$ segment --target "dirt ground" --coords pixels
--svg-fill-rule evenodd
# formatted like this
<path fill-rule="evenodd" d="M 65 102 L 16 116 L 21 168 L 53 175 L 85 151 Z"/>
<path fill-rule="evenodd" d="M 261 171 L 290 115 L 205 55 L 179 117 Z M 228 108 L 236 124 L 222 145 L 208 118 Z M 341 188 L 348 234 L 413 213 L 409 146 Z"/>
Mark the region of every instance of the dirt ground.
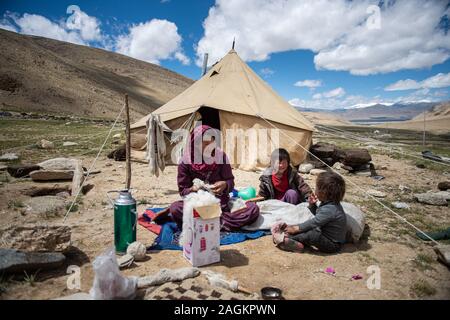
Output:
<path fill-rule="evenodd" d="M 221 250 L 221 263 L 202 268 L 221 272 L 229 278 L 238 280 L 241 285 L 255 292 L 266 286 L 280 287 L 287 299 L 450 299 L 450 270 L 437 262 L 432 246 L 416 238 L 413 230 L 401 223 L 388 212 L 350 185 L 345 200 L 358 204 L 367 215 L 367 223 L 372 231 L 370 237 L 358 245 L 346 244 L 341 254 L 327 255 L 310 252 L 299 254 L 283 252 L 275 248 L 270 236 L 233 245 L 223 246 Z M 117 162 L 101 157 L 94 168 L 102 171 L 87 180 L 96 186 L 80 200 L 78 211 L 71 212 L 66 222 L 72 229 L 72 242 L 79 252 L 70 256 L 66 265 L 74 264 L 81 267 L 81 291 L 88 292 L 92 284 L 94 275 L 91 264 L 96 256 L 113 244 L 113 211 L 107 201 L 105 191 L 123 188 L 125 181 L 125 162 Z M 412 193 L 402 194 L 399 189 L 400 184 L 408 186 L 414 191 L 435 189 L 438 182 L 450 178 L 448 170 L 438 171 L 418 168 L 408 161 L 375 154 L 372 161 L 378 166 L 386 166 L 387 170 L 377 170 L 386 178 L 380 182 L 368 177 L 346 176 L 364 188 L 382 190 L 388 194 L 385 203 L 397 200 L 407 201 L 411 206 L 411 210 L 396 210 L 421 228 L 435 230 L 450 225 L 450 212 L 448 207 L 437 207 L 413 203 Z M 133 163 L 133 176 L 132 185 L 139 212 L 143 212 L 144 208 L 165 206 L 178 199 L 175 166 L 169 166 L 160 178 L 150 177 L 146 164 Z M 78 292 L 67 288 L 68 275 L 65 269 L 39 273 L 33 283 L 20 279 L 3 280 L 4 292 L 0 299 L 51 299 Z M 150 252 L 148 261 L 135 263 L 132 267 L 123 271 L 124 275 L 143 276 L 154 274 L 162 268 L 174 268 L 190 266 L 179 251 Z M 40 218 L 29 214 L 25 216 L 7 205 L 11 199 L 23 200 L 27 198 L 16 191 L 22 183 L 33 184 L 30 180 L 19 179 L 0 186 L 0 207 L 1 225 L 31 222 L 45 222 Z M 236 187 L 258 186 L 258 173 L 234 170 Z M 370 275 L 367 268 L 373 265 L 379 266 L 381 274 L 381 289 L 369 289 L 366 283 Z M 139 225 L 137 233 L 138 240 L 148 245 L 153 243 L 156 236 Z M 336 277 L 320 272 L 331 266 L 336 270 Z M 46 223 L 62 223 L 63 217 L 49 218 Z M 348 281 L 353 274 L 363 275 L 363 280 Z M 312 187 L 316 177 L 305 175 L 307 181 Z M 88 168 L 94 158 L 85 158 L 82 163 Z"/>

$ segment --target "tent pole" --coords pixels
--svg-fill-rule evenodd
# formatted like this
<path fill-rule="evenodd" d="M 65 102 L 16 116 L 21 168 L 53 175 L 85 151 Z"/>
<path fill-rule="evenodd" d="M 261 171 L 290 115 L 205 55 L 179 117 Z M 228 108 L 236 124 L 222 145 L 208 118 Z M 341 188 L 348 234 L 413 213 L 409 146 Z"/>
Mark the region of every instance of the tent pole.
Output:
<path fill-rule="evenodd" d="M 130 156 L 131 149 L 130 128 L 130 122 L 129 109 L 128 98 L 128 94 L 125 94 L 125 101 L 126 121 L 126 190 L 130 190 L 131 180 L 131 167 Z"/>

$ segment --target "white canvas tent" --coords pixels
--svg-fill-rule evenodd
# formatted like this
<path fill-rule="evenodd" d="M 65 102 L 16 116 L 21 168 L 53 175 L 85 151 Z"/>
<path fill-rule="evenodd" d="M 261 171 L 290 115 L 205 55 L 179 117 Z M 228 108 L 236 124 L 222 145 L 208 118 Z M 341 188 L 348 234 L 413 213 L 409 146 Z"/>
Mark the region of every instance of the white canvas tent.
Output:
<path fill-rule="evenodd" d="M 184 127 L 192 129 L 192 121 L 197 120 L 221 130 L 222 149 L 226 151 L 234 168 L 240 168 L 246 170 L 251 170 L 268 166 L 271 151 L 276 147 L 286 148 L 290 153 L 293 164 L 297 165 L 305 159 L 306 152 L 285 135 L 288 135 L 307 149 L 311 143 L 314 126 L 298 111 L 282 98 L 245 63 L 241 59 L 233 48 L 201 78 L 183 92 L 156 110 L 152 114 L 159 115 L 160 119 L 172 130 Z M 137 160 L 145 159 L 146 123 L 150 115 L 148 115 L 131 126 L 132 132 L 132 157 Z M 256 150 L 255 139 L 255 131 L 260 143 L 262 135 L 267 130 L 268 147 L 263 150 Z M 227 136 L 231 128 L 238 137 Z M 170 163 L 170 151 L 174 146 L 168 145 L 168 159 Z M 242 134 L 247 136 L 244 144 L 242 140 Z M 278 133 L 274 127 L 284 131 Z"/>

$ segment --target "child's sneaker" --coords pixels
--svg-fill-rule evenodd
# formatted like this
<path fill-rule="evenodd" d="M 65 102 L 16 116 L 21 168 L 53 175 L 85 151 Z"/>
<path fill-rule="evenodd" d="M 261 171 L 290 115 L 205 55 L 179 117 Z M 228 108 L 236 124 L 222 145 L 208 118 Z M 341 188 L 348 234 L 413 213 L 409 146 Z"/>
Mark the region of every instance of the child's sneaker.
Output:
<path fill-rule="evenodd" d="M 300 253 L 304 252 L 304 245 L 300 242 L 294 240 L 287 237 L 286 237 L 282 243 L 278 244 L 278 248 L 279 248 L 284 251 L 292 252 L 296 252 Z"/>

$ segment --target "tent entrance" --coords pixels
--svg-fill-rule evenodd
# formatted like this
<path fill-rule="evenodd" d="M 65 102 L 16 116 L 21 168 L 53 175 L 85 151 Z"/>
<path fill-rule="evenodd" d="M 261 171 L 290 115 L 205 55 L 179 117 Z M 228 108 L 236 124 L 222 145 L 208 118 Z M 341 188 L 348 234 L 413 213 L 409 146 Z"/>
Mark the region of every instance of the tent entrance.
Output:
<path fill-rule="evenodd" d="M 197 111 L 200 113 L 203 125 L 207 125 L 215 129 L 221 130 L 219 112 L 217 109 L 209 107 L 203 106 Z"/>

